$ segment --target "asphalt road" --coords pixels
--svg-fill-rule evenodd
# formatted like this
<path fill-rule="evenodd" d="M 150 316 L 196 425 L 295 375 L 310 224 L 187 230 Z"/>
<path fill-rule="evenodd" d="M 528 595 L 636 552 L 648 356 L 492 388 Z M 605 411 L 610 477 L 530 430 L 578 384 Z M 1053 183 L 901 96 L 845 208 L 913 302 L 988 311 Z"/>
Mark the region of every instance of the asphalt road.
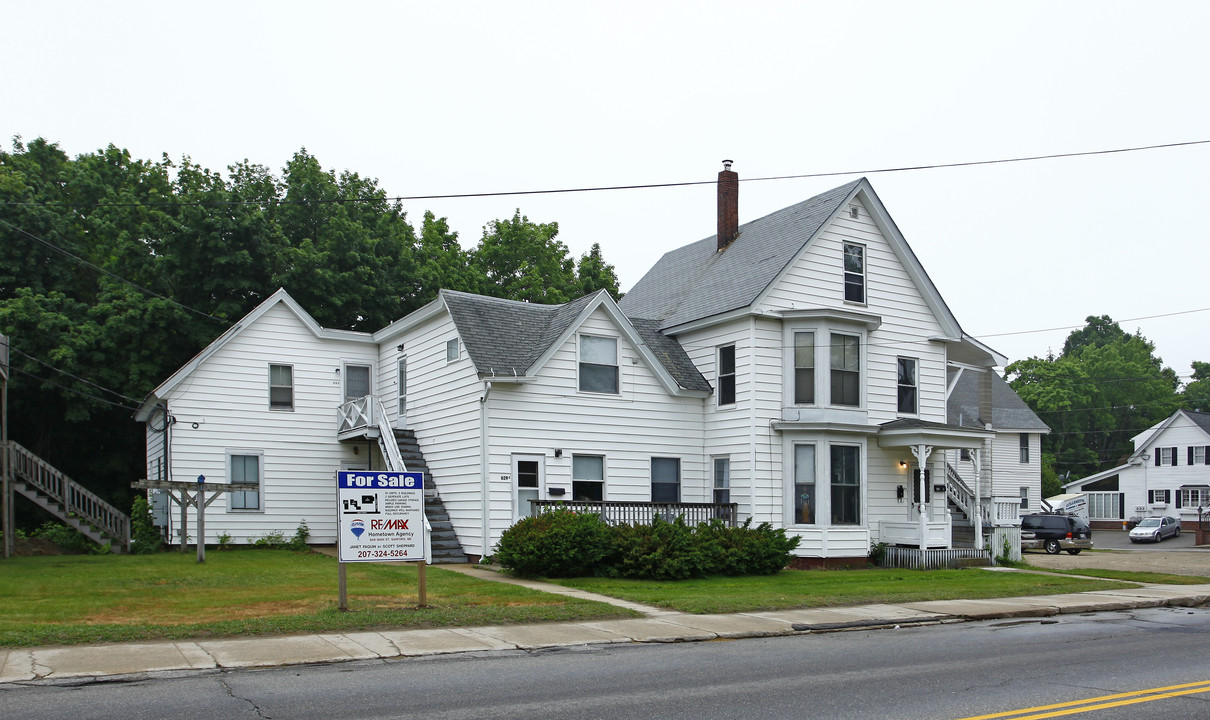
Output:
<path fill-rule="evenodd" d="M 1094 703 L 1110 707 L 1069 716 L 1109 720 L 1210 717 L 1210 609 L 1167 608 L 1045 619 L 999 621 L 732 641 L 651 645 L 596 645 L 530 653 L 517 651 L 249 671 L 232 671 L 116 683 L 0 688 L 0 715 L 23 720 L 46 718 L 299 718 L 351 719 L 402 718 L 493 720 L 499 718 L 797 718 L 849 720 L 952 720 L 1194 683 L 1173 697 L 1133 696 Z M 1004 720 L 1049 717 L 1052 711 L 1014 712 Z"/>

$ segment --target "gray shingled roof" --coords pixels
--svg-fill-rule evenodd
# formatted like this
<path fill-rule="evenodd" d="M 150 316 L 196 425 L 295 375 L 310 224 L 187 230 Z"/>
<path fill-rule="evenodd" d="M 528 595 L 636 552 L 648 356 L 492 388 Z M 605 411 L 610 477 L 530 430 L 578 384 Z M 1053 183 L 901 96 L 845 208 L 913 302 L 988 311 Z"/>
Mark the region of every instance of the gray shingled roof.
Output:
<path fill-rule="evenodd" d="M 459 334 L 477 371 L 484 375 L 507 376 L 523 376 L 533 364 L 569 327 L 600 291 L 560 305 L 541 305 L 447 290 L 443 290 L 442 294 Z M 631 322 L 642 339 L 680 386 L 685 389 L 710 391 L 711 388 L 677 342 L 661 333 L 654 322 Z"/>
<path fill-rule="evenodd" d="M 1188 416 L 1207 433 L 1210 433 L 1210 413 L 1206 413 L 1191 411 L 1185 411 Z"/>
<path fill-rule="evenodd" d="M 1032 431 L 1049 431 L 1048 427 L 998 374 L 990 373 L 992 388 L 992 417 L 990 421 L 993 428 Z M 950 424 L 982 428 L 987 419 L 979 417 L 979 372 L 963 371 L 950 395 L 947 406 L 948 419 Z"/>
<path fill-rule="evenodd" d="M 781 273 L 862 181 L 857 180 L 740 226 L 738 236 L 724 252 L 717 252 L 716 235 L 666 253 L 623 298 L 619 304 L 628 317 L 658 320 L 662 329 L 750 306 Z"/>

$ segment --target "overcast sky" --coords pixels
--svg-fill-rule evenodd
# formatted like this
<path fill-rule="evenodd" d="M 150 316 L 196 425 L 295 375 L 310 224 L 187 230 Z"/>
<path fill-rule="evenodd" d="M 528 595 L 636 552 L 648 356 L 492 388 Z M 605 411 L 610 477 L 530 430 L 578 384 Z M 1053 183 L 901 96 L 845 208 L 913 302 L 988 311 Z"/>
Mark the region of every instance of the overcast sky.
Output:
<path fill-rule="evenodd" d="M 56 141 L 71 156 L 115 144 L 144 159 L 183 156 L 217 171 L 243 158 L 279 170 L 303 146 L 327 168 L 374 177 L 390 197 L 713 180 L 727 157 L 741 177 L 740 220 L 746 222 L 866 174 L 964 329 L 1014 360 L 1060 350 L 1065 335 L 1089 315 L 1107 314 L 1153 341 L 1166 364 L 1187 377 L 1191 360 L 1210 361 L 1210 249 L 1205 212 L 1210 191 L 1210 144 L 1031 162 L 887 173 L 872 170 L 1210 140 L 1210 2 L 667 2 L 553 3 L 59 2 L 0 1 L 5 30 L 0 49 L 0 133 Z M 485 222 L 521 211 L 533 221 L 560 223 L 560 237 L 577 257 L 598 241 L 627 291 L 664 252 L 715 232 L 715 190 L 704 187 L 405 202 L 416 225 L 427 208 L 448 219 L 467 247 L 477 242 Z M 743 183 L 744 178 L 850 172 L 833 177 Z"/>

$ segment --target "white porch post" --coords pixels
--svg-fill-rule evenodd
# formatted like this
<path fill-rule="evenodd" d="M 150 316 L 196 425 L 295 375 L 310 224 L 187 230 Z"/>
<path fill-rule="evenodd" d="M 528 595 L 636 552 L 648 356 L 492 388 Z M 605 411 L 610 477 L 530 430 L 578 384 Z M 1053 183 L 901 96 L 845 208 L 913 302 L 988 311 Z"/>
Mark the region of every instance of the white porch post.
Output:
<path fill-rule="evenodd" d="M 979 449 L 971 449 L 974 468 L 974 508 L 975 512 L 974 541 L 976 549 L 982 549 L 984 545 L 983 535 L 982 518 L 983 509 L 981 491 L 980 454 Z"/>
<path fill-rule="evenodd" d="M 919 546 L 922 551 L 927 547 L 928 519 L 925 510 L 928 504 L 925 500 L 927 483 L 926 474 L 928 459 L 934 447 L 921 444 L 912 446 L 911 450 L 917 461 L 917 467 L 920 471 L 918 482 L 918 497 L 920 501 L 918 505 L 920 530 L 920 541 Z"/>

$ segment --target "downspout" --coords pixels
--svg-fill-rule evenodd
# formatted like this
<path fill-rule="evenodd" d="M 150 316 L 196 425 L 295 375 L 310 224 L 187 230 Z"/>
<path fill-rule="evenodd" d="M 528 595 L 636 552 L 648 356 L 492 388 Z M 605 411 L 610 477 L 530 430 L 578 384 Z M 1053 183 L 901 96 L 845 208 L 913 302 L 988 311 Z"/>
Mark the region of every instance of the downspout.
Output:
<path fill-rule="evenodd" d="M 757 505 L 756 499 L 757 489 L 757 408 L 756 383 L 757 361 L 756 337 L 757 329 L 755 316 L 751 316 L 749 340 L 750 344 L 748 378 L 749 376 L 750 440 L 750 471 L 749 475 L 751 512 L 750 517 L 755 516 Z M 712 491 L 710 500 L 714 499 Z"/>
<path fill-rule="evenodd" d="M 490 485 L 488 471 L 489 456 L 488 427 L 488 408 L 487 403 L 492 386 L 492 380 L 484 380 L 484 393 L 480 399 L 480 457 L 481 491 L 481 550 L 480 559 L 486 558 L 489 554 L 490 508 Z"/>

